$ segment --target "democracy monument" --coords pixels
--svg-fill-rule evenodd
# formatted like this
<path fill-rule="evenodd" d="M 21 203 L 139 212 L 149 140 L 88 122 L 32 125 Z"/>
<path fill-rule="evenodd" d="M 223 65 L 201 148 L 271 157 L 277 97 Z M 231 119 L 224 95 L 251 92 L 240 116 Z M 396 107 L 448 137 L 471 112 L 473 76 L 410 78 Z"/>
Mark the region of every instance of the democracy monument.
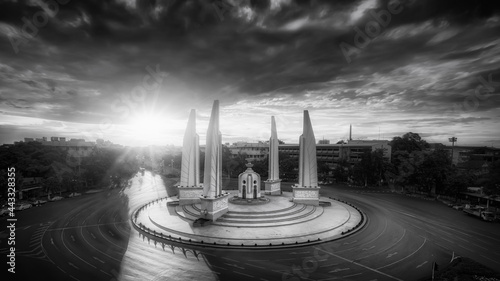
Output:
<path fill-rule="evenodd" d="M 209 247 L 249 248 L 288 247 L 299 246 L 305 243 L 320 243 L 341 238 L 360 229 L 366 221 L 362 212 L 353 205 L 331 198 L 321 197 L 317 174 L 316 143 L 309 112 L 304 109 L 303 118 L 303 132 L 299 139 L 300 150 L 298 176 L 298 183 L 292 184 L 292 192 L 284 192 L 281 187 L 281 180 L 279 176 L 278 138 L 274 116 L 271 117 L 271 130 L 269 142 L 269 169 L 268 178 L 263 181 L 263 190 L 261 176 L 252 169 L 253 164 L 247 163 L 247 169 L 238 176 L 238 190 L 222 190 L 222 136 L 219 126 L 219 101 L 215 100 L 213 104 L 207 132 L 204 167 L 203 182 L 200 184 L 200 156 L 199 137 L 196 131 L 196 110 L 191 110 L 183 141 L 181 172 L 177 196 L 160 198 L 137 209 L 132 216 L 132 224 L 142 235 L 162 244 L 182 244 L 186 248 Z"/>

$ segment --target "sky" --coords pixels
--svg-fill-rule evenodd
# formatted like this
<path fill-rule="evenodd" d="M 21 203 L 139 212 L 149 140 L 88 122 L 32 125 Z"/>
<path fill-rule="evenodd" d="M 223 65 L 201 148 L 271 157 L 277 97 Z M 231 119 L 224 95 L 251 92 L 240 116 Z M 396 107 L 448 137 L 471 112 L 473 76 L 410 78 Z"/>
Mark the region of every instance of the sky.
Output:
<path fill-rule="evenodd" d="M 428 142 L 449 144 L 448 137 L 458 137 L 457 145 L 500 146 L 500 1 L 402 0 L 321 1 L 295 0 L 241 1 L 223 0 L 173 0 L 169 1 L 141 0 L 43 0 L 2 0 L 0 4 L 0 143 L 12 143 L 27 137 L 49 137 L 83 138 L 90 141 L 100 138 L 127 146 L 166 145 L 181 145 L 190 110 L 197 110 L 197 131 L 204 145 L 212 101 L 220 100 L 220 128 L 224 143 L 266 141 L 270 136 L 271 116 L 275 116 L 279 138 L 288 143 L 297 143 L 302 130 L 303 111 L 308 109 L 316 139 L 328 139 L 334 142 L 348 138 L 350 123 L 353 127 L 353 139 L 391 139 L 409 132 L 417 133 Z"/>

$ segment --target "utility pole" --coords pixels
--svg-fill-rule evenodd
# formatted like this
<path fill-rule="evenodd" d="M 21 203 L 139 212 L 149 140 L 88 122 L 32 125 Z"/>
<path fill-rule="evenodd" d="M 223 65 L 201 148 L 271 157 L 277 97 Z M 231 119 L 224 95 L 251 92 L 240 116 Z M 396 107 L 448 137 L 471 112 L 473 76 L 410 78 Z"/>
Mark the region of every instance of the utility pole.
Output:
<path fill-rule="evenodd" d="M 450 139 L 449 137 L 449 142 L 452 142 L 451 158 L 451 164 L 453 167 L 453 157 L 454 147 L 454 143 L 457 142 L 457 138 L 455 137 L 451 137 Z"/>

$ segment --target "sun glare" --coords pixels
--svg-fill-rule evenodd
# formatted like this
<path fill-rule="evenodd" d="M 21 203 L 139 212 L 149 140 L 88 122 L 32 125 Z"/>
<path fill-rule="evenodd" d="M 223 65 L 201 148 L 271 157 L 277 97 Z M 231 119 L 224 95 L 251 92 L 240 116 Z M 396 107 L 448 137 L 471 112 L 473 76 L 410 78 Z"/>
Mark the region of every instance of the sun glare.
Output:
<path fill-rule="evenodd" d="M 163 137 L 165 130 L 166 125 L 168 122 L 168 118 L 159 114 L 142 114 L 136 116 L 131 120 L 130 127 L 131 130 L 136 137 L 142 139 L 155 140 Z"/>

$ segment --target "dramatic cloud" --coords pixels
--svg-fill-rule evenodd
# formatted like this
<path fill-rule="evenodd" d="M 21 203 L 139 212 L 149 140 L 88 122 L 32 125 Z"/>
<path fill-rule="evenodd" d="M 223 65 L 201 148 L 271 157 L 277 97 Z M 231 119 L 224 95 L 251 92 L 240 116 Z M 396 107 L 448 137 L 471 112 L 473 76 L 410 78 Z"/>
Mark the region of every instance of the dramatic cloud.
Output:
<path fill-rule="evenodd" d="M 0 9 L 0 142 L 7 143 L 21 138 L 58 135 L 67 137 L 102 138 L 127 145 L 180 144 L 190 108 L 198 109 L 198 130 L 203 140 L 213 99 L 221 100 L 221 128 L 225 142 L 266 140 L 269 136 L 270 116 L 276 115 L 279 137 L 287 142 L 297 142 L 301 129 L 302 110 L 309 109 L 316 135 L 334 141 L 347 137 L 349 124 L 353 124 L 355 138 L 388 138 L 410 131 L 419 133 L 431 142 L 447 142 L 447 137 L 458 136 L 459 143 L 473 145 L 499 145 L 500 89 L 500 10 L 498 1 L 406 1 L 389 0 L 335 1 L 273 0 L 269 1 L 195 0 L 35 1 L 1 1 Z"/>

